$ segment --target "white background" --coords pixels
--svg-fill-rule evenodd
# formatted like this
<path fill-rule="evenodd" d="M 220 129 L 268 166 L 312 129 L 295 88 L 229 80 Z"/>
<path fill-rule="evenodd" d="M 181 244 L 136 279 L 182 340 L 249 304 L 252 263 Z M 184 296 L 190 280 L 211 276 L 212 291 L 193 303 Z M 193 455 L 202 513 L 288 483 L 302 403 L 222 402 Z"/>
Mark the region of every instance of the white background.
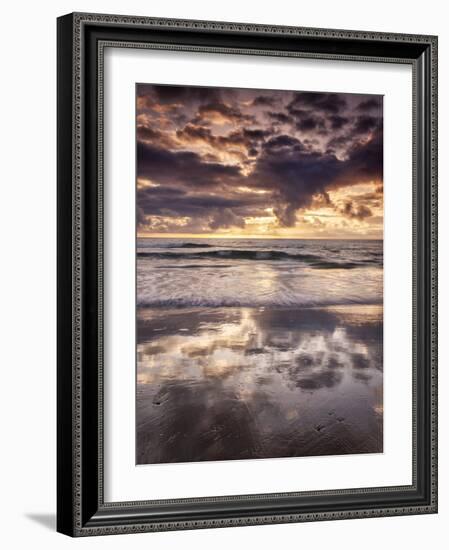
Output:
<path fill-rule="evenodd" d="M 120 501 L 334 489 L 411 484 L 411 371 L 412 221 L 412 189 L 411 182 L 412 128 L 412 71 L 409 65 L 262 57 L 108 48 L 105 55 L 105 110 L 104 114 L 105 132 L 105 356 L 105 501 Z M 341 92 L 374 93 L 384 96 L 384 176 L 385 188 L 384 237 L 384 453 L 336 456 L 148 465 L 135 466 L 135 115 L 135 82 L 155 82 L 269 89 L 275 81 L 277 89 L 314 90 Z"/>
<path fill-rule="evenodd" d="M 449 437 L 443 421 L 449 417 L 449 375 L 446 367 L 449 359 L 447 340 L 449 297 L 447 285 L 440 284 L 440 417 L 442 426 L 440 440 L 440 513 L 436 516 L 419 516 L 184 532 L 72 540 L 54 532 L 55 487 L 55 328 L 55 162 L 55 104 L 56 16 L 75 10 L 296 25 L 435 34 L 440 34 L 440 121 L 449 121 L 449 110 L 445 98 L 449 97 L 449 37 L 444 2 L 424 3 L 412 0 L 404 4 L 383 0 L 369 4 L 354 0 L 299 3 L 284 0 L 268 3 L 227 0 L 223 2 L 165 0 L 162 4 L 128 0 L 124 3 L 115 0 L 80 2 L 61 0 L 43 3 L 22 2 L 9 3 L 3 8 L 2 45 L 2 79 L 0 109 L 0 127 L 2 143 L 0 220 L 1 250 L 1 355 L 2 379 L 1 392 L 2 446 L 0 475 L 1 541 L 5 548 L 37 547 L 62 549 L 75 546 L 86 548 L 177 548 L 272 548 L 279 545 L 321 548 L 372 549 L 391 548 L 399 543 L 403 548 L 417 549 L 433 544 L 442 549 L 446 543 L 449 514 Z M 446 161 L 449 139 L 448 128 L 441 124 L 440 137 L 440 282 L 449 279 L 449 264 L 444 236 L 448 234 L 449 224 L 444 208 L 449 199 L 449 167 Z"/>

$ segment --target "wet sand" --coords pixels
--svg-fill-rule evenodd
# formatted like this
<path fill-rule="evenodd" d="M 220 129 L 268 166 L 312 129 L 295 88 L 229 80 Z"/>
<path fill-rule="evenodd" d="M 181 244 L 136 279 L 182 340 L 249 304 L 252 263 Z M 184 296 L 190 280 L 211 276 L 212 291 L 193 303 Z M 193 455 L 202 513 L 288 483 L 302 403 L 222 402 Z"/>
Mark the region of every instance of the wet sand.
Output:
<path fill-rule="evenodd" d="M 268 309 L 260 308 L 138 308 L 136 464 L 350 454 L 383 452 L 382 342 L 382 306 L 358 305 L 315 309 L 299 308 Z"/>

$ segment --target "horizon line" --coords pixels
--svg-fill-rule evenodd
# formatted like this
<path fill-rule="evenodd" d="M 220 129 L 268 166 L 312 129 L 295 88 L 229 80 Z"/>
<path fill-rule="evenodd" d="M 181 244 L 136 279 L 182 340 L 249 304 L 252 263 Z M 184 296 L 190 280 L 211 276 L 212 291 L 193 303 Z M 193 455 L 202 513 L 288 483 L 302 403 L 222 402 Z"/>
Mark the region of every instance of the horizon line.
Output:
<path fill-rule="evenodd" d="M 296 236 L 292 237 L 276 236 L 264 236 L 242 235 L 238 236 L 226 235 L 215 236 L 203 235 L 189 235 L 175 234 L 171 236 L 161 235 L 142 235 L 137 234 L 136 238 L 161 239 L 206 239 L 210 240 L 217 239 L 234 239 L 269 240 L 349 240 L 384 241 L 383 237 L 300 237 Z"/>

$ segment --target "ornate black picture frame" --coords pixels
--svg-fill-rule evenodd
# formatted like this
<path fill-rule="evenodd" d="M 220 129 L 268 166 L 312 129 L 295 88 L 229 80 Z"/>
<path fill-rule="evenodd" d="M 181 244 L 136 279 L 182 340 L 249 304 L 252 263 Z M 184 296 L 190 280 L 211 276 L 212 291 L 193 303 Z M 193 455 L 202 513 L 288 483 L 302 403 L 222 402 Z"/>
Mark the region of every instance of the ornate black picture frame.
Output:
<path fill-rule="evenodd" d="M 75 13 L 58 18 L 58 406 L 58 467 L 57 530 L 68 535 L 80 536 L 277 523 L 429 513 L 437 512 L 437 37 L 431 36 L 272 26 Z M 102 140 L 103 60 L 104 46 L 113 46 L 224 53 L 298 57 L 409 64 L 413 71 L 413 393 L 413 481 L 412 485 L 292 493 L 245 495 L 226 497 L 184 498 L 156 502 L 149 493 L 147 501 L 107 503 L 103 495 L 103 155 Z"/>

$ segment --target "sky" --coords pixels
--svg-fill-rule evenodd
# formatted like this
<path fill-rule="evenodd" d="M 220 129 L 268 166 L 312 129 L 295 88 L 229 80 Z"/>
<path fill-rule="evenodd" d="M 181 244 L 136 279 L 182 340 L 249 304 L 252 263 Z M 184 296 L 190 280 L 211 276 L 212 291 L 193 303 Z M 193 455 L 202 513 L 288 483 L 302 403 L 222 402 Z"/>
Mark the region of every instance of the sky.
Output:
<path fill-rule="evenodd" d="M 378 95 L 157 85 L 137 84 L 136 90 L 137 156 L 137 233 L 143 237 L 202 237 L 383 239 L 383 97 Z"/>

